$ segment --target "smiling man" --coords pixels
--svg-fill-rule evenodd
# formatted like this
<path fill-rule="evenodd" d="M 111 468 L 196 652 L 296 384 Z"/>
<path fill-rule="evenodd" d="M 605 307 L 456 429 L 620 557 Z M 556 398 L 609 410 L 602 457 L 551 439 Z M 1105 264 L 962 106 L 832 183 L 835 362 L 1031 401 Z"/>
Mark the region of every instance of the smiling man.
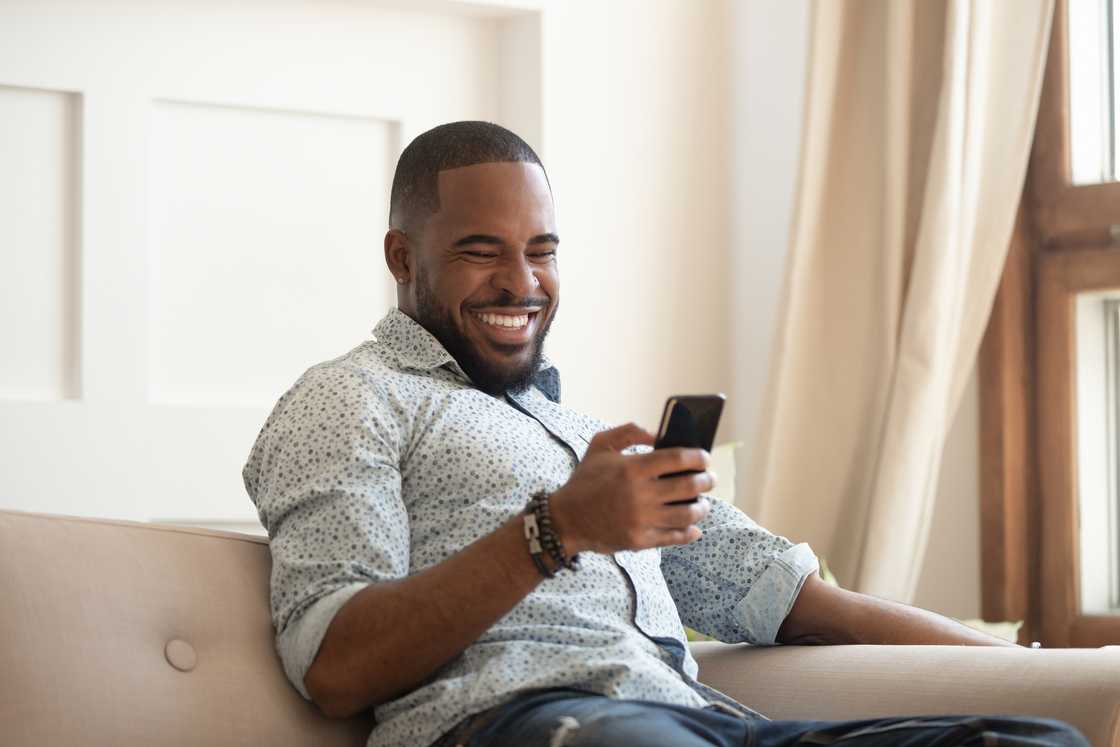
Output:
<path fill-rule="evenodd" d="M 433 335 L 480 390 L 499 396 L 508 390 L 520 391 L 529 385 L 542 360 L 543 343 L 559 303 L 559 281 L 556 258 L 559 241 L 555 228 L 550 186 L 533 152 L 510 132 L 508 148 L 525 148 L 526 160 L 487 162 L 433 172 L 421 146 L 403 155 L 394 184 L 390 215 L 391 228 L 385 239 L 385 258 L 399 285 L 398 308 Z M 471 149 L 479 147 L 467 138 L 452 138 L 453 127 L 438 146 L 444 152 L 435 154 L 441 163 L 482 160 L 471 157 Z"/>
<path fill-rule="evenodd" d="M 698 681 L 682 624 L 727 642 L 1002 644 L 932 613 L 828 587 L 819 578 L 812 550 L 769 533 L 732 506 L 702 495 L 715 486 L 706 452 L 693 449 L 649 450 L 653 436 L 633 423 L 615 428 L 561 405 L 558 371 L 541 353 L 559 304 L 558 237 L 549 182 L 535 152 L 516 135 L 491 123 L 458 121 L 421 134 L 403 151 L 394 180 L 384 258 L 398 285 L 397 305 L 376 326 L 373 337 L 339 358 L 311 367 L 281 399 L 262 429 L 242 476 L 272 543 L 271 606 L 279 654 L 292 685 L 330 717 L 347 717 L 373 707 L 378 721 L 368 744 L 419 746 L 757 745 L 826 744 L 1079 744 L 1085 740 L 1063 723 L 1032 719 L 945 717 L 842 723 L 771 721 Z M 695 504 L 670 505 L 701 493 Z"/>

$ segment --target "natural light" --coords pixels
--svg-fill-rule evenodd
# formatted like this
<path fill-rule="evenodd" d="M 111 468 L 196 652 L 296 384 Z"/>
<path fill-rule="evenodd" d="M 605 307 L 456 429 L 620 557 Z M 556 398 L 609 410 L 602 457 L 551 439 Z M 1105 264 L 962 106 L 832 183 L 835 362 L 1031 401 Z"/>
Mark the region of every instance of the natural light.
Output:
<path fill-rule="evenodd" d="M 1117 52 L 1120 47 L 1120 15 L 1117 0 L 1070 0 L 1069 9 L 1071 166 L 1073 183 L 1088 184 L 1118 180 L 1117 155 L 1120 151 L 1120 92 L 1120 64 Z"/>
<path fill-rule="evenodd" d="M 1089 613 L 1104 613 L 1120 609 L 1120 476 L 1117 469 L 1120 444 L 1117 431 L 1120 411 L 1120 293 L 1111 291 L 1104 293 L 1084 293 L 1077 298 L 1077 340 L 1078 478 L 1082 559 L 1082 608 Z"/>

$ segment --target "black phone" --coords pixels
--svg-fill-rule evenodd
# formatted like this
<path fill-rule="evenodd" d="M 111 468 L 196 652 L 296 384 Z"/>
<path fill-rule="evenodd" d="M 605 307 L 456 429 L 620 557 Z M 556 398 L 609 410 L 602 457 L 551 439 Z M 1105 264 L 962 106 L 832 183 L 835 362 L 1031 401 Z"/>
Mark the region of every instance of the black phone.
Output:
<path fill-rule="evenodd" d="M 675 395 L 667 399 L 661 422 L 654 445 L 654 449 L 674 447 L 701 448 L 710 452 L 712 447 L 726 398 L 722 393 L 701 395 Z M 668 505 L 688 504 L 697 501 L 698 497 L 672 502 Z M 662 476 L 669 477 L 694 473 L 694 469 Z"/>

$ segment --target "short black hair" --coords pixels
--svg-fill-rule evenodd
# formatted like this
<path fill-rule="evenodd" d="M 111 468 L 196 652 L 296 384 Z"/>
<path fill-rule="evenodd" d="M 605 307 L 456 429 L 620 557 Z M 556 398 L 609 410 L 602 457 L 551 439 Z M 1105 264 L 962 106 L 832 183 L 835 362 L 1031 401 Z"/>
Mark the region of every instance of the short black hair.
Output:
<path fill-rule="evenodd" d="M 406 230 L 424 222 L 428 216 L 439 211 L 438 176 L 440 171 L 485 163 L 504 162 L 527 162 L 544 168 L 536 153 L 521 137 L 509 130 L 496 124 L 483 121 L 459 121 L 438 126 L 419 135 L 404 149 L 397 163 L 391 190 L 389 222 L 391 227 Z"/>

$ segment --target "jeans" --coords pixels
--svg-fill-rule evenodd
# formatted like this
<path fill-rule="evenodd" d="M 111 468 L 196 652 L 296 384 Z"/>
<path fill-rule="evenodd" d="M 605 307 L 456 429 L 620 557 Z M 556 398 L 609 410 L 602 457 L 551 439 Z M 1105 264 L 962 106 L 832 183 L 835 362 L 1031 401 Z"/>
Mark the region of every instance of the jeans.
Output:
<path fill-rule="evenodd" d="M 774 721 L 747 719 L 713 707 L 700 709 L 645 701 L 619 700 L 574 690 L 549 690 L 525 694 L 475 720 L 466 721 L 435 744 L 450 747 L 778 747 L 789 745 L 842 745 L 846 747 L 979 745 L 1090 747 L 1087 741 L 1075 728 L 1056 720 L 1011 716 L 932 716 L 849 721 Z"/>

